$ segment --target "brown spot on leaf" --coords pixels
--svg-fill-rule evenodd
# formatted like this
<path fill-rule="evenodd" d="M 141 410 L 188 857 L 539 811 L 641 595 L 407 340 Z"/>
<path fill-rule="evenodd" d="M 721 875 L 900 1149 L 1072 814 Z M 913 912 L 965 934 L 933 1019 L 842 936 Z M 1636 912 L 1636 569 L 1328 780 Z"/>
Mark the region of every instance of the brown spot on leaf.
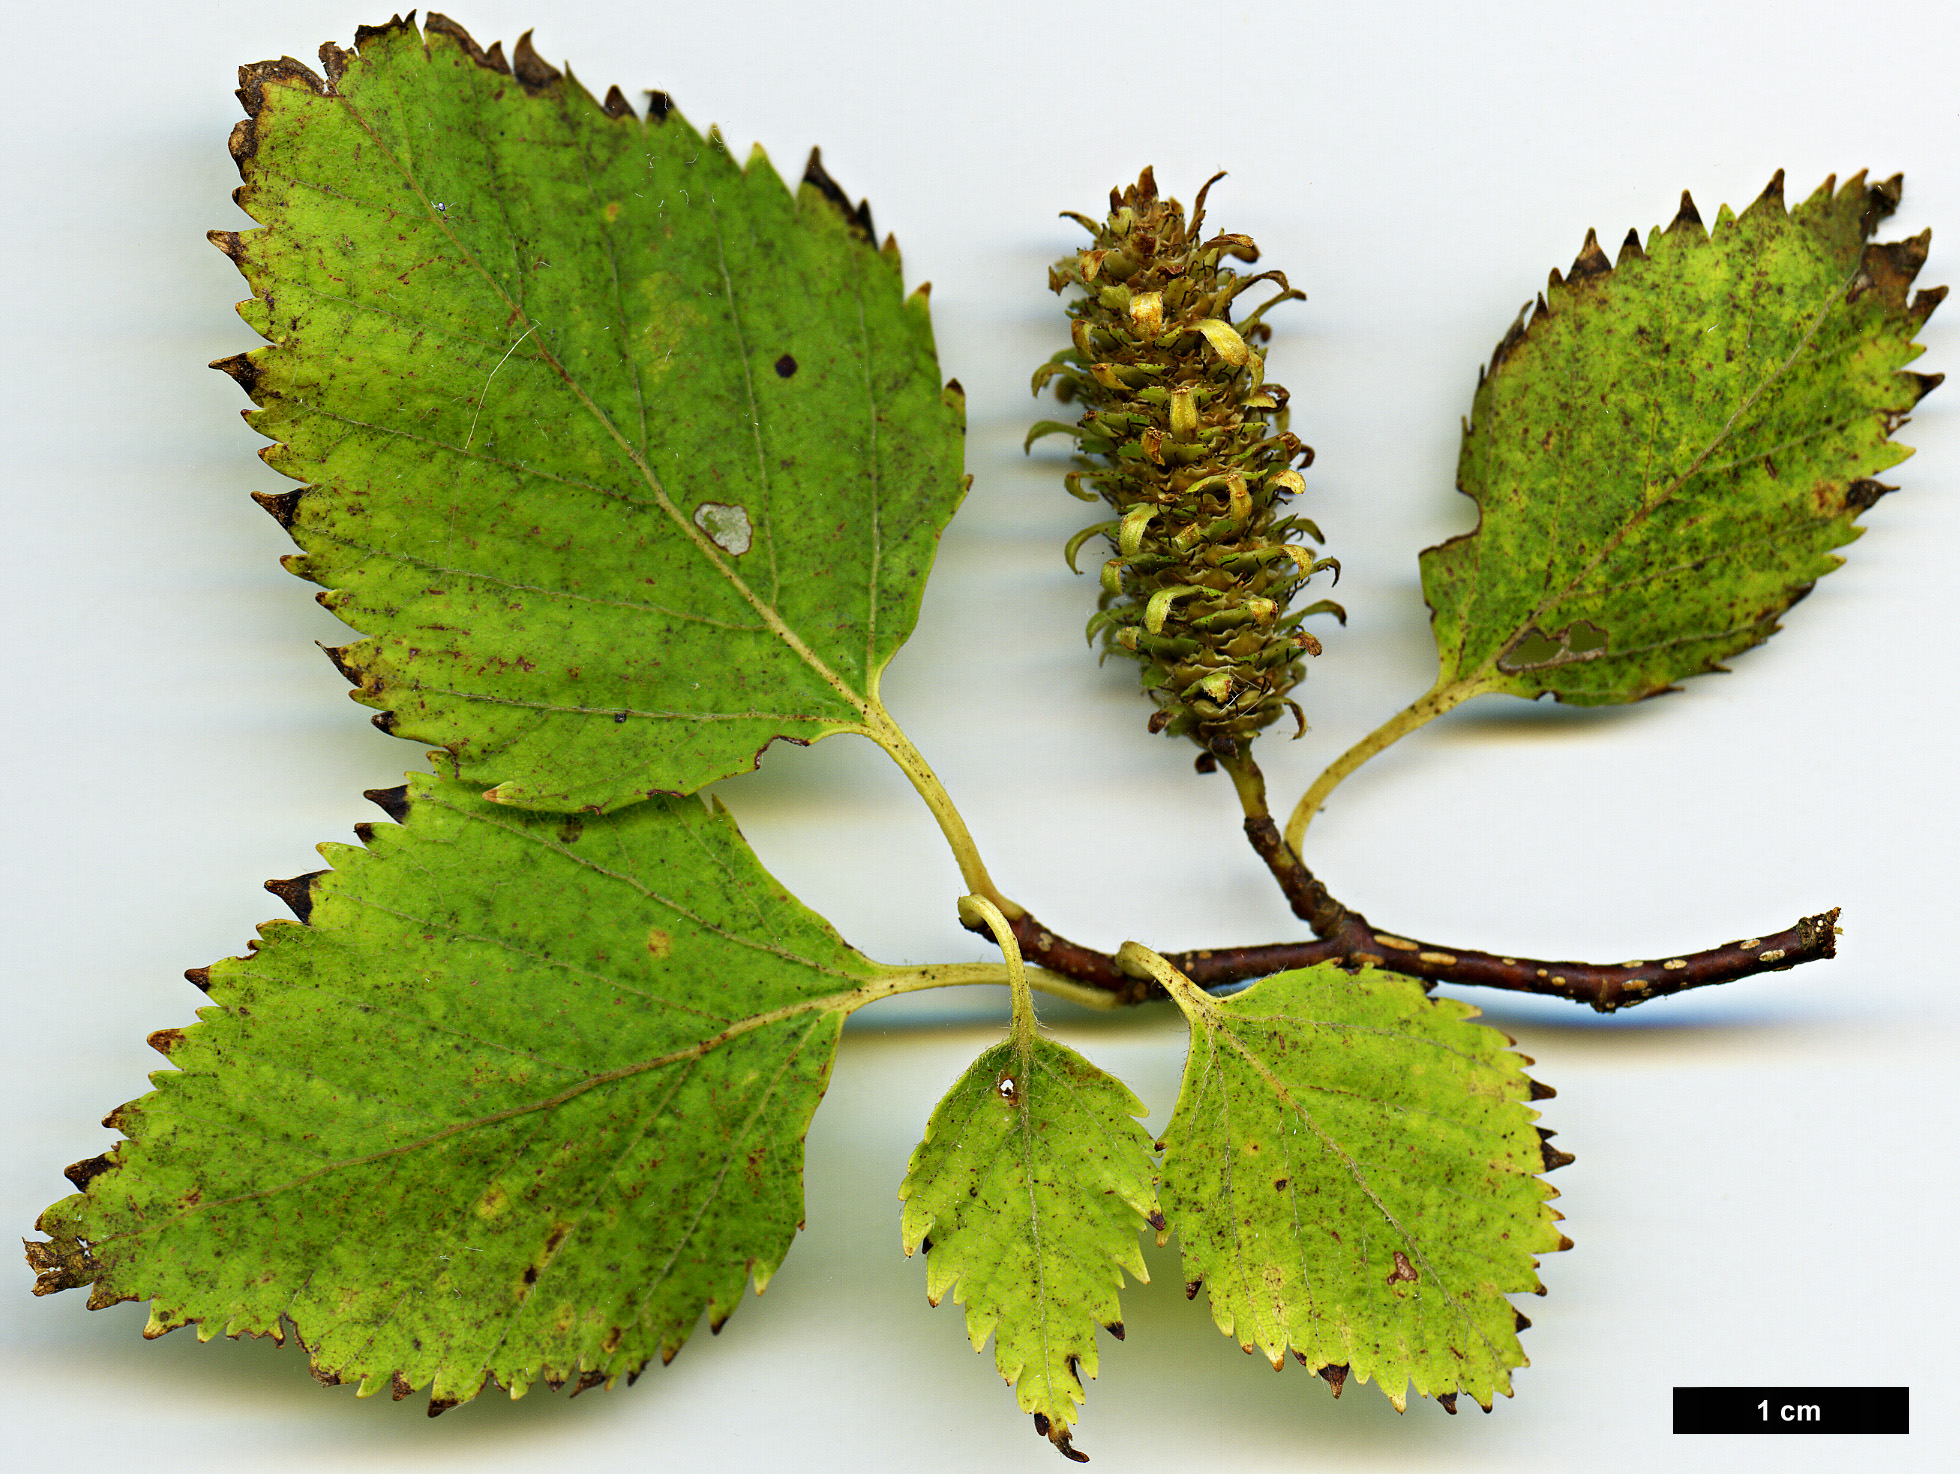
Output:
<path fill-rule="evenodd" d="M 620 88 L 615 84 L 610 87 L 602 105 L 603 111 L 613 119 L 636 119 L 630 104 Z"/>
<path fill-rule="evenodd" d="M 645 88 L 644 93 L 647 99 L 647 111 L 648 121 L 656 124 L 664 122 L 673 109 L 674 104 L 670 95 L 663 91 Z"/>
<path fill-rule="evenodd" d="M 460 1399 L 448 1398 L 439 1398 L 431 1396 L 426 1415 L 432 1418 L 437 1417 L 460 1404 Z"/>
<path fill-rule="evenodd" d="M 1637 230 L 1630 228 L 1625 239 L 1621 244 L 1615 263 L 1616 268 L 1625 265 L 1628 260 L 1645 260 L 1646 256 Z"/>
<path fill-rule="evenodd" d="M 1454 1416 L 1457 1411 L 1456 1407 L 1457 1393 L 1452 1392 L 1437 1394 L 1436 1400 L 1447 1414 Z"/>
<path fill-rule="evenodd" d="M 1531 1327 L 1532 1323 L 1524 1313 L 1514 1308 L 1515 1330 L 1521 1332 Z"/>
<path fill-rule="evenodd" d="M 1394 1267 L 1387 1277 L 1385 1283 L 1392 1285 L 1398 1282 L 1412 1282 L 1418 1280 L 1418 1274 L 1403 1251 L 1395 1250 L 1393 1256 Z"/>
<path fill-rule="evenodd" d="M 1672 234 L 1679 230 L 1688 230 L 1696 234 L 1706 236 L 1702 220 L 1689 191 L 1683 190 L 1681 197 L 1680 204 L 1675 217 L 1666 228 L 1666 234 Z"/>
<path fill-rule="evenodd" d="M 154 1031 L 147 1038 L 146 1043 L 153 1049 L 168 1058 L 182 1045 L 185 1039 L 185 1030 L 180 1028 L 167 1028 Z"/>
<path fill-rule="evenodd" d="M 604 1370 L 594 1369 L 585 1372 L 580 1376 L 570 1396 L 575 1397 L 586 1391 L 604 1384 L 608 1379 L 608 1375 Z"/>
<path fill-rule="evenodd" d="M 1350 1370 L 1348 1364 L 1329 1364 L 1318 1369 L 1318 1374 L 1328 1383 L 1333 1397 L 1337 1399 L 1340 1397 Z"/>
<path fill-rule="evenodd" d="M 185 979 L 190 982 L 208 995 L 210 991 L 210 966 L 205 966 L 185 970 Z"/>

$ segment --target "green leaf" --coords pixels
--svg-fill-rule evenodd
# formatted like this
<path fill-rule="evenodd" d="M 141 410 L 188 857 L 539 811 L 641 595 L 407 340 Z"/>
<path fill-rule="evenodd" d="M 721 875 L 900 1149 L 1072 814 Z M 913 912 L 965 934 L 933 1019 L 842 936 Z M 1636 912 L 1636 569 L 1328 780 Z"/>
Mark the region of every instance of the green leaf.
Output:
<path fill-rule="evenodd" d="M 1926 255 L 1928 235 L 1888 245 L 1864 244 L 1898 199 L 1898 180 L 1868 188 L 1861 173 L 1833 194 L 1830 180 L 1792 213 L 1783 207 L 1781 174 L 1740 218 L 1723 209 L 1710 237 L 1685 194 L 1680 216 L 1642 248 L 1632 234 L 1611 265 L 1591 234 L 1567 278 L 1554 271 L 1546 292 L 1501 342 L 1466 425 L 1457 483 L 1480 507 L 1479 527 L 1422 554 L 1422 575 L 1442 664 L 1437 690 L 1498 691 L 1588 705 L 1641 700 L 1768 638 L 1785 610 L 1842 560 L 1830 552 L 1861 535 L 1854 519 L 1889 488 L 1872 479 L 1910 453 L 1887 438 L 1937 378 L 1898 371 L 1921 352 L 1910 340 L 1945 291 L 1906 292 Z"/>
<path fill-rule="evenodd" d="M 1427 998 L 1418 981 L 1368 968 L 1352 976 L 1333 964 L 1275 975 L 1232 997 L 1212 999 L 1174 973 L 1171 987 L 1191 1026 L 1191 1047 L 1172 1121 L 1164 1134 L 1161 1188 L 1164 1211 L 1181 1242 L 1191 1294 L 1204 1282 L 1219 1329 L 1280 1366 L 1287 1351 L 1338 1386 L 1347 1374 L 1376 1381 L 1400 1410 L 1407 1384 L 1450 1405 L 1461 1391 L 1488 1409 L 1494 1391 L 1510 1395 L 1509 1370 L 1527 1364 L 1515 1332 L 1525 1324 L 1504 1296 L 1541 1289 L 1533 1255 L 1567 1247 L 1547 1200 L 1557 1193 L 1536 1176 L 1548 1163 L 1521 1058 L 1495 1030 L 1468 1022 L 1478 1011 L 1455 1000 Z"/>
<path fill-rule="evenodd" d="M 216 236 L 257 294 L 240 311 L 274 345 L 224 363 L 262 408 L 247 418 L 273 440 L 266 462 L 308 488 L 263 500 L 304 549 L 287 566 L 326 588 L 320 601 L 369 637 L 333 653 L 385 730 L 450 749 L 461 777 L 520 807 L 601 810 L 750 770 L 769 741 L 884 730 L 878 677 L 913 627 L 938 534 L 962 497 L 963 394 L 939 381 L 923 287 L 905 299 L 896 245 L 875 246 L 867 207 L 851 209 L 815 159 L 794 196 L 758 150 L 738 167 L 716 131 L 702 139 L 676 111 L 641 121 L 615 92 L 604 107 L 520 43 L 512 68 L 433 15 L 425 37 L 403 22 L 359 32 L 359 56 L 328 47 L 330 83 L 289 61 L 244 69 L 248 118 L 234 135 L 242 205 L 265 229 Z"/>
<path fill-rule="evenodd" d="M 895 974 L 857 954 L 762 871 L 725 811 L 671 798 L 590 820 L 501 810 L 458 781 L 419 778 L 381 799 L 405 824 L 363 827 L 368 847 L 322 846 L 336 868 L 275 886 L 307 923 L 268 923 L 253 955 L 195 973 L 212 997 L 196 1025 L 151 1037 L 176 1067 L 109 1119 L 129 1137 L 104 1158 L 69 1169 L 84 1191 L 52 1206 L 38 1225 L 52 1240 L 29 1248 L 44 1292 L 92 1283 L 91 1306 L 154 1298 L 149 1335 L 197 1320 L 201 1335 L 280 1334 L 287 1317 L 325 1380 L 359 1381 L 363 1393 L 431 1387 L 432 1412 L 472 1397 L 490 1376 L 517 1395 L 534 1381 L 599 1385 L 676 1354 L 704 1310 L 718 1329 L 751 1277 L 763 1289 L 803 1220 L 802 1143 L 849 1010 L 895 989 Z"/>
<path fill-rule="evenodd" d="M 1029 1034 L 986 1050 L 935 1108 L 901 1189 L 905 1252 L 928 1248 L 928 1299 L 937 1306 L 950 1288 L 966 1310 L 966 1329 L 976 1352 L 994 1335 L 996 1367 L 1045 1435 L 1073 1459 L 1070 1433 L 1085 1395 L 1080 1375 L 1097 1375 L 1096 1327 L 1121 1338 L 1121 1270 L 1148 1281 L 1136 1236 L 1145 1223 L 1162 1226 L 1154 1192 L 1150 1137 L 1136 1121 L 1147 1109 L 1127 1087 L 1063 1045 Z"/>

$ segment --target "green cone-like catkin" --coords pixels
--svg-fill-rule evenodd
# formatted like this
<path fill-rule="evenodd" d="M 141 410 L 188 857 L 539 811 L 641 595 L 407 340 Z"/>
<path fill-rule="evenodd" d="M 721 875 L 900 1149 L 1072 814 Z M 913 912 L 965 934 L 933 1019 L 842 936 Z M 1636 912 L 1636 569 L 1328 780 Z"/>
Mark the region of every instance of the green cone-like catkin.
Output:
<path fill-rule="evenodd" d="M 1066 483 L 1078 498 L 1105 500 L 1119 516 L 1084 530 L 1067 547 L 1071 567 L 1082 544 L 1099 533 L 1114 545 L 1089 635 L 1143 663 L 1143 685 L 1158 705 L 1149 730 L 1189 736 L 1212 755 L 1229 758 L 1289 708 L 1304 731 L 1304 715 L 1289 695 L 1320 643 L 1299 625 L 1309 614 L 1342 612 L 1329 600 L 1289 614 L 1288 604 L 1316 571 L 1339 566 L 1290 541 L 1296 534 L 1322 540 L 1311 520 L 1283 514 L 1286 502 L 1306 488 L 1297 468 L 1311 464 L 1312 451 L 1286 428 L 1287 390 L 1264 381 L 1264 310 L 1299 296 L 1276 270 L 1243 276 L 1224 263 L 1258 259 L 1255 243 L 1242 234 L 1203 236 L 1204 190 L 1188 223 L 1179 202 L 1160 198 L 1149 168 L 1135 185 L 1110 195 L 1111 215 L 1102 224 L 1071 214 L 1094 235 L 1090 246 L 1050 268 L 1052 290 L 1080 286 L 1085 295 L 1069 304 L 1073 344 L 1035 373 L 1035 391 L 1054 381 L 1059 400 L 1081 399 L 1087 409 L 1075 426 L 1043 421 L 1029 435 L 1072 433 L 1083 455 Z M 1234 327 L 1231 303 L 1249 286 L 1270 279 L 1280 293 Z"/>

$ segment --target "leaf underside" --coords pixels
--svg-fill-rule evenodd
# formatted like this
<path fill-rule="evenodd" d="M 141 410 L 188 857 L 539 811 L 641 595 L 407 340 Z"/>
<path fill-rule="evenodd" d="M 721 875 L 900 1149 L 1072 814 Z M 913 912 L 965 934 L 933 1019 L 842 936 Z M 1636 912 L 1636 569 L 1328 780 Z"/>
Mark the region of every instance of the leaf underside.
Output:
<path fill-rule="evenodd" d="M 1063 1045 L 1036 1036 L 1023 1045 L 1011 1039 L 984 1052 L 935 1108 L 901 1189 L 905 1251 L 928 1245 L 928 1299 L 937 1306 L 950 1288 L 965 1307 L 967 1332 L 976 1352 L 994 1335 L 996 1367 L 1044 1433 L 1066 1453 L 1084 1394 L 1081 1377 L 1097 1375 L 1096 1329 L 1123 1334 L 1119 1299 L 1125 1269 L 1140 1282 L 1148 1279 L 1136 1238 L 1147 1222 L 1159 1225 L 1150 1138 L 1135 1119 L 1147 1110 L 1127 1087 Z"/>
<path fill-rule="evenodd" d="M 149 1335 L 199 1321 L 202 1336 L 297 1332 L 322 1380 L 430 1392 L 432 1412 L 471 1398 L 490 1376 L 517 1395 L 532 1383 L 598 1385 L 675 1354 L 705 1310 L 716 1328 L 732 1312 L 750 1275 L 762 1289 L 803 1221 L 802 1138 L 823 1092 L 850 997 L 879 971 L 763 873 L 724 810 L 674 798 L 589 820 L 503 810 L 454 779 L 417 778 L 386 801 L 404 824 L 364 827 L 368 847 L 322 846 L 336 868 L 278 887 L 307 921 L 268 923 L 251 956 L 212 965 L 199 1024 L 151 1037 L 176 1068 L 153 1075 L 155 1091 L 109 1117 L 129 1140 L 69 1173 L 84 1190 L 47 1210 L 29 1258 L 43 1271 L 37 1293 L 92 1284 L 91 1306 L 154 1298 Z"/>
<path fill-rule="evenodd" d="M 1419 981 L 1370 969 L 1354 975 L 1328 965 L 1277 975 L 1225 1000 L 1179 996 L 1193 1027 L 1191 1049 L 1173 1118 L 1164 1136 L 1160 1189 L 1164 1212 L 1180 1240 L 1191 1293 L 1203 1282 L 1219 1329 L 1279 1367 L 1289 1349 L 1309 1369 L 1376 1380 L 1399 1410 L 1406 1389 L 1448 1400 L 1461 1391 L 1488 1409 L 1494 1393 L 1510 1394 L 1509 1369 L 1527 1364 L 1515 1332 L 1524 1323 L 1504 1296 L 1541 1290 L 1535 1255 L 1566 1247 L 1548 1200 L 1557 1193 L 1538 1177 L 1547 1160 L 1520 1057 L 1464 1003 L 1426 997 Z"/>
<path fill-rule="evenodd" d="M 1867 188 L 1862 173 L 1834 193 L 1829 181 L 1794 211 L 1784 209 L 1781 174 L 1739 218 L 1724 208 L 1709 235 L 1685 195 L 1681 215 L 1641 246 L 1632 235 L 1611 264 L 1592 236 L 1566 278 L 1553 271 L 1547 290 L 1500 344 L 1465 427 L 1457 486 L 1479 504 L 1479 527 L 1423 553 L 1420 566 L 1442 665 L 1439 682 L 1587 705 L 1629 702 L 1659 693 L 1774 634 L 1779 616 L 1842 560 L 1831 552 L 1862 534 L 1854 519 L 1889 488 L 1872 479 L 1910 453 L 1887 438 L 1937 378 L 1899 371 L 1921 352 L 1910 340 L 1945 291 L 1907 292 L 1926 255 L 1928 235 L 1888 245 L 1865 244 L 1898 199 L 1898 180 Z"/>
<path fill-rule="evenodd" d="M 715 130 L 704 138 L 662 100 L 643 121 L 614 92 L 606 107 L 520 44 L 516 70 L 437 15 L 424 35 L 403 21 L 359 32 L 358 55 L 325 47 L 330 82 L 291 60 L 246 68 L 233 150 L 245 183 L 235 197 L 264 229 L 215 235 L 255 292 L 240 314 L 273 345 L 222 363 L 262 406 L 247 419 L 276 443 L 263 457 L 307 489 L 263 500 L 303 549 L 287 566 L 325 588 L 320 602 L 369 637 L 332 653 L 386 731 L 450 749 L 463 778 L 520 807 L 600 810 L 750 770 L 771 739 L 808 741 L 862 724 L 882 670 L 913 626 L 938 534 L 962 497 L 963 396 L 939 380 L 923 290 L 905 299 L 896 245 L 875 246 L 867 208 L 852 210 L 816 162 L 794 195 L 758 150 L 739 167 Z"/>

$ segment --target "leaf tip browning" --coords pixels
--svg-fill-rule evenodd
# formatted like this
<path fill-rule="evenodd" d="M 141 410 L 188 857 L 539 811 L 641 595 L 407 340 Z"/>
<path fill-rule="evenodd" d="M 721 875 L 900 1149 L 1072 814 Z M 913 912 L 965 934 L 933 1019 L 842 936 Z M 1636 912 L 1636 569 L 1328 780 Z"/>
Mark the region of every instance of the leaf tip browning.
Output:
<path fill-rule="evenodd" d="M 1762 192 L 1743 213 L 1743 218 L 1748 218 L 1760 211 L 1788 214 L 1784 196 L 1785 184 L 1785 170 L 1778 168 Z"/>
<path fill-rule="evenodd" d="M 563 74 L 539 55 L 532 45 L 533 31 L 527 29 L 519 38 L 513 50 L 510 63 L 512 74 L 527 90 L 535 95 L 543 92 L 562 79 Z"/>
<path fill-rule="evenodd" d="M 493 45 L 491 51 L 486 52 L 463 26 L 443 14 L 431 11 L 423 24 L 425 48 L 428 44 L 427 37 L 442 35 L 457 45 L 480 67 L 507 76 L 511 74 L 511 68 L 502 55 L 500 42 Z M 357 32 L 357 46 L 361 37 Z"/>
<path fill-rule="evenodd" d="M 820 147 L 812 146 L 802 181 L 837 209 L 848 227 L 874 249 L 878 244 L 868 199 L 860 201 L 856 207 L 852 206 L 848 196 L 823 166 Z"/>
<path fill-rule="evenodd" d="M 289 907 L 300 922 L 308 923 L 313 907 L 313 892 L 320 879 L 332 872 L 323 870 L 307 873 L 285 880 L 272 879 L 264 882 L 264 889 L 276 896 Z"/>
<path fill-rule="evenodd" d="M 1683 189 L 1676 215 L 1665 229 L 1665 234 L 1672 235 L 1678 232 L 1686 232 L 1693 237 L 1706 239 L 1707 232 L 1689 190 Z"/>
<path fill-rule="evenodd" d="M 1558 1133 L 1542 1127 L 1535 1127 L 1541 1140 L 1542 1173 L 1548 1173 L 1570 1164 L 1576 1160 L 1576 1155 L 1550 1146 L 1550 1139 Z M 1534 1094 L 1533 1098 L 1539 1098 Z"/>
<path fill-rule="evenodd" d="M 1613 269 L 1613 263 L 1609 260 L 1600 246 L 1594 229 L 1589 228 L 1583 244 L 1568 273 L 1567 280 L 1569 284 L 1579 284 L 1610 273 Z"/>

